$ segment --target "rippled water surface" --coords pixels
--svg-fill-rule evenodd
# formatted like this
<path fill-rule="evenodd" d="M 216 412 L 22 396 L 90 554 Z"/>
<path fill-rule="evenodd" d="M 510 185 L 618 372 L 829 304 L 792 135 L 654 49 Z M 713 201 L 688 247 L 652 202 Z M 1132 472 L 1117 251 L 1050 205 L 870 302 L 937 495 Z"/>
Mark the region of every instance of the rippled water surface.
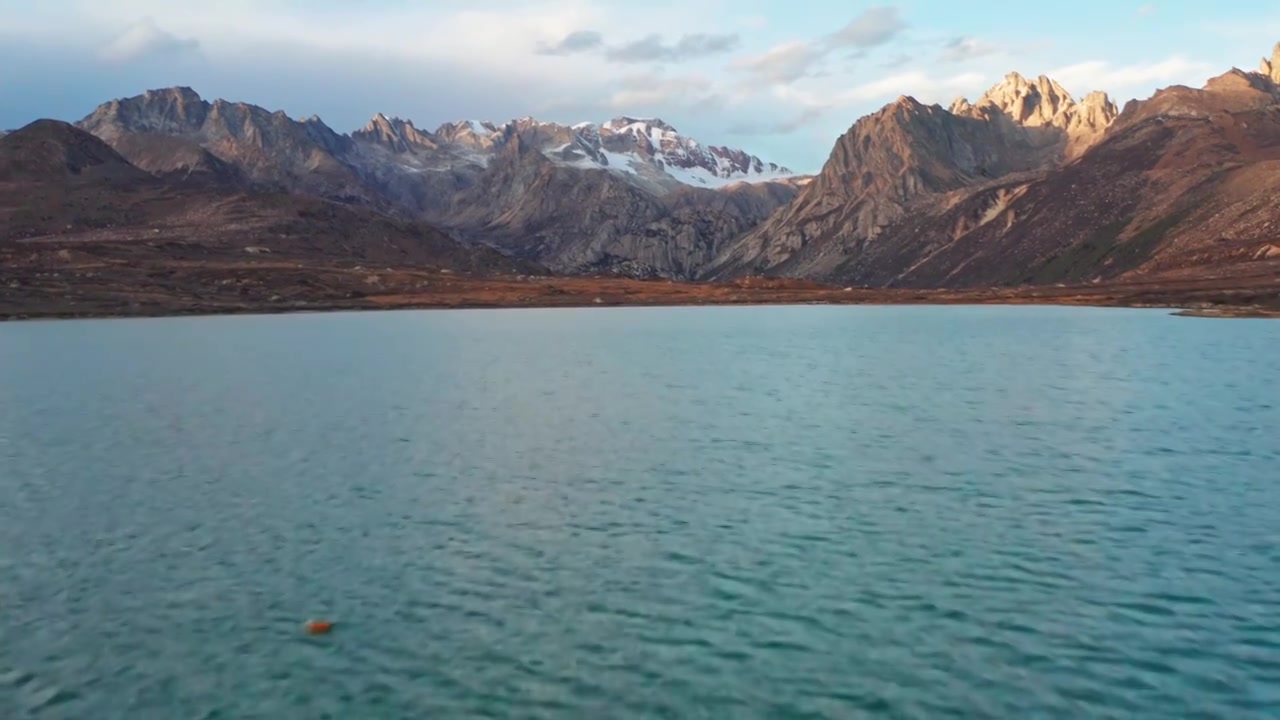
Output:
<path fill-rule="evenodd" d="M 79 718 L 1276 718 L 1280 707 L 1280 322 L 1182 319 L 1157 311 L 1032 308 L 882 308 L 792 307 L 441 312 L 35 323 L 0 326 L 0 717 Z M 333 635 L 308 638 L 300 626 L 310 616 L 337 621 Z"/>

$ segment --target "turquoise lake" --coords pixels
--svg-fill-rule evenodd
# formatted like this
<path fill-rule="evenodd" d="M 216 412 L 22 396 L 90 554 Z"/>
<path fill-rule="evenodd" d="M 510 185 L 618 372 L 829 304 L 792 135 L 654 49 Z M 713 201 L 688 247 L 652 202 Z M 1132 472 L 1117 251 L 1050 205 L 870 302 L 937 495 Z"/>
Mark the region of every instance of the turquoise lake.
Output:
<path fill-rule="evenodd" d="M 361 313 L 0 324 L 0 718 L 1073 718 L 1280 718 L 1280 321 L 1174 318 L 1168 311 L 1031 307 L 849 307 L 810 306 Z M 309 617 L 336 621 L 332 635 L 308 637 L 301 626 Z"/>

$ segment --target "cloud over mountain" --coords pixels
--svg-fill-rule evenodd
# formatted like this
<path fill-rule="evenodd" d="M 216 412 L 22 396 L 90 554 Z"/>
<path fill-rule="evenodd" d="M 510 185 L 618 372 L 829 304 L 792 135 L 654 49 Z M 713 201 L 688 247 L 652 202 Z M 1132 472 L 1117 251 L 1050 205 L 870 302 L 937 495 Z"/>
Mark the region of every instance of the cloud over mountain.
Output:
<path fill-rule="evenodd" d="M 606 50 L 605 56 L 609 61 L 625 63 L 650 62 L 678 62 L 706 56 L 724 53 L 736 48 L 740 40 L 738 34 L 709 34 L 699 33 L 683 35 L 674 42 L 669 44 L 664 41 L 661 35 L 655 33 L 634 41 Z"/>
<path fill-rule="evenodd" d="M 301 9 L 298 0 L 227 0 L 217 3 L 173 3 L 166 0 L 43 0 L 38 3 L 0 0 L 0 67 L 4 67 L 0 127 L 18 127 L 36 116 L 75 117 L 106 96 L 127 96 L 151 87 L 194 85 L 209 93 L 279 106 L 294 115 L 319 114 L 339 128 L 357 127 L 378 110 L 435 124 L 467 117 L 539 117 L 572 123 L 614 112 L 667 118 L 710 142 L 729 142 L 736 133 L 755 132 L 754 146 L 796 167 L 812 169 L 822 161 L 826 146 L 854 119 L 904 91 L 932 95 L 978 92 L 1012 68 L 1036 74 L 1064 67 L 1070 85 L 1136 93 L 1170 82 L 1200 83 L 1203 69 L 1256 62 L 1252 55 L 1222 56 L 1241 42 L 1221 37 L 1213 45 L 1183 44 L 1185 54 L 1171 59 L 1163 50 L 1100 39 L 1096 26 L 1054 27 L 1054 44 L 1032 16 L 1013 16 L 998 30 L 973 13 L 945 12 L 953 6 L 940 0 L 855 6 L 828 3 L 799 6 L 757 2 L 652 0 L 644 4 L 582 0 L 433 0 L 429 3 L 382 0 L 354 3 L 318 0 Z M 1243 9 L 1233 17 L 1247 29 L 1263 24 Z M 1118 26 L 1133 18 L 1133 5 L 1114 10 Z M 1159 18 L 1170 18 L 1177 8 L 1164 3 Z M 1233 19 L 1219 12 L 1219 24 Z"/>
<path fill-rule="evenodd" d="M 829 44 L 839 47 L 847 46 L 862 49 L 872 48 L 887 43 L 906 29 L 908 24 L 903 20 L 900 8 L 890 6 L 877 6 L 868 9 L 850 21 L 828 39 Z"/>
<path fill-rule="evenodd" d="M 199 42 L 192 38 L 182 38 L 163 29 L 151 18 L 144 18 L 123 30 L 103 46 L 100 52 L 101 57 L 108 62 L 125 63 L 146 59 L 155 59 L 195 52 L 199 47 Z"/>
<path fill-rule="evenodd" d="M 604 41 L 601 33 L 588 30 L 578 30 L 570 33 L 559 41 L 551 44 L 539 44 L 537 53 L 545 55 L 568 55 L 590 51 L 602 47 Z"/>

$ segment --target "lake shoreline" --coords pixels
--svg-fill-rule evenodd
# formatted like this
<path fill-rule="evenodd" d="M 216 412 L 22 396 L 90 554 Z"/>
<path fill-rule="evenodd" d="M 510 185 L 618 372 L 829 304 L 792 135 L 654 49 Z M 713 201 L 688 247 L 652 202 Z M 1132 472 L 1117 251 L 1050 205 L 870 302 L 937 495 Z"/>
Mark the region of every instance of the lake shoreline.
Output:
<path fill-rule="evenodd" d="M 804 280 L 754 277 L 720 283 L 707 283 L 609 277 L 513 276 L 487 277 L 458 274 L 439 269 L 318 266 L 259 262 L 170 264 L 166 269 L 113 267 L 109 276 L 101 271 L 46 273 L 0 287 L 0 321 L 283 314 L 385 310 L 816 305 L 1039 305 L 1168 309 L 1192 317 L 1280 317 L 1280 298 L 1271 282 L 1238 278 L 1233 285 L 1210 281 L 1156 282 L 939 290 L 831 286 Z"/>
<path fill-rule="evenodd" d="M 153 319 L 185 317 L 217 317 L 330 314 L 340 313 L 412 311 L 627 308 L 832 306 L 898 307 L 985 306 L 1033 306 L 1168 310 L 1172 316 L 1205 319 L 1280 319 L 1280 310 L 1239 306 L 1190 308 L 1187 303 L 1126 303 L 1105 299 L 1010 297 L 996 299 L 936 290 L 938 298 L 853 298 L 847 299 L 817 298 L 748 298 L 728 300 L 647 300 L 638 298 L 624 301 L 571 299 L 563 302 L 528 302 L 508 303 L 480 302 L 463 299 L 443 301 L 439 298 L 382 300 L 375 299 L 371 302 L 298 302 L 289 304 L 237 305 L 188 305 L 169 307 L 124 307 L 81 310 L 66 308 L 20 312 L 0 312 L 0 323 L 71 320 Z"/>
<path fill-rule="evenodd" d="M 1280 319 L 1280 310 L 1261 308 L 1228 308 L 1185 309 L 1172 314 L 1180 317 L 1221 319 Z"/>

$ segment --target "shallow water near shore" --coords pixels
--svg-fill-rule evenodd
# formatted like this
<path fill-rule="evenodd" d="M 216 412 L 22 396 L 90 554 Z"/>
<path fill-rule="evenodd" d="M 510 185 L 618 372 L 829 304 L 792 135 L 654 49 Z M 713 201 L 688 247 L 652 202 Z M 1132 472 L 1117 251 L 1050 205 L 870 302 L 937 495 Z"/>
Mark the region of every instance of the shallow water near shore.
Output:
<path fill-rule="evenodd" d="M 1038 307 L 850 307 L 813 306 L 354 313 L 0 324 L 0 718 L 669 718 L 1276 718 L 1280 709 L 1280 323 L 1173 318 L 1168 311 Z M 331 635 L 308 636 L 302 624 L 313 617 L 336 622 Z"/>

